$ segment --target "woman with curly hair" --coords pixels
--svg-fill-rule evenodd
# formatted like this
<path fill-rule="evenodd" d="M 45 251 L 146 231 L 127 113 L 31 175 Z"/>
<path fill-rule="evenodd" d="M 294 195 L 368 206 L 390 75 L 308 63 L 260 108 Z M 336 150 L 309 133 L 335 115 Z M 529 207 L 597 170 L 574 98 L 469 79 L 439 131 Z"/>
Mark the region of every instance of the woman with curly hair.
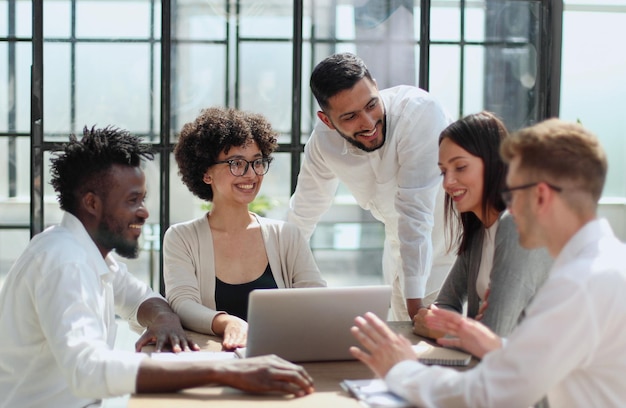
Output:
<path fill-rule="evenodd" d="M 249 211 L 248 206 L 256 197 L 272 160 L 271 154 L 277 146 L 276 135 L 268 121 L 262 115 L 224 108 L 204 109 L 195 120 L 183 126 L 174 153 L 183 182 L 195 196 L 212 203 L 210 211 L 201 218 L 173 225 L 165 233 L 163 248 L 164 254 L 164 278 L 167 299 L 181 319 L 184 326 L 198 332 L 223 336 L 223 348 L 230 349 L 246 346 L 248 294 L 255 289 L 326 286 L 326 282 L 322 279 L 309 246 L 297 227 L 282 221 L 267 219 Z"/>

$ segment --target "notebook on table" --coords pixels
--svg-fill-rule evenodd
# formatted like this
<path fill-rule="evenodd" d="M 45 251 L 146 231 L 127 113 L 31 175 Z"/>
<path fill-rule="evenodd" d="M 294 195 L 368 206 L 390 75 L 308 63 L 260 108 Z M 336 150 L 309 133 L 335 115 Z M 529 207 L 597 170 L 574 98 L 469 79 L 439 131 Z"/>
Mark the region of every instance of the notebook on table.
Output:
<path fill-rule="evenodd" d="M 353 360 L 348 347 L 358 344 L 350 331 L 356 316 L 371 312 L 385 321 L 390 304 L 391 287 L 384 285 L 371 286 L 283 289 L 257 289 L 250 293 L 248 309 L 248 328 L 247 347 L 236 351 L 242 357 L 250 357 L 269 354 L 274 354 L 293 362 Z"/>
<path fill-rule="evenodd" d="M 431 365 L 460 366 L 467 366 L 471 360 L 471 354 L 459 350 L 437 346 L 433 346 L 421 340 L 418 344 L 412 346 L 418 357 L 418 361 L 424 364 Z"/>

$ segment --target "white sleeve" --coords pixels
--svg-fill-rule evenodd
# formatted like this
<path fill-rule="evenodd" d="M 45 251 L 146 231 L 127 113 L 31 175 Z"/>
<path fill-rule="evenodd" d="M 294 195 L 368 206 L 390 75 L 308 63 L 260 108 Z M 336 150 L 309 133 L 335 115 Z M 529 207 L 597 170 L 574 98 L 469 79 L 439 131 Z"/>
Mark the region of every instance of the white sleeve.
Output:
<path fill-rule="evenodd" d="M 478 365 L 469 371 L 461 372 L 449 368 L 435 367 L 428 368 L 416 362 L 401 362 L 388 373 L 386 380 L 391 390 L 418 406 L 475 407 L 487 407 L 530 406 L 537 402 L 579 367 L 583 367 L 586 360 L 593 359 L 594 350 L 598 348 L 599 336 L 603 329 L 594 318 L 605 305 L 593 304 L 589 289 L 572 280 L 562 279 L 551 284 L 550 290 L 540 292 L 532 305 L 526 318 L 511 335 L 503 348 L 487 354 Z M 595 294 L 610 292 L 606 286 L 602 289 Z M 593 285 L 602 286 L 597 281 Z M 611 298 L 612 294 L 604 297 Z"/>
<path fill-rule="evenodd" d="M 69 386 L 73 393 L 80 397 L 91 398 L 100 398 L 135 392 L 136 377 L 141 359 L 147 358 L 147 354 L 115 350 L 108 343 L 110 332 L 106 329 L 105 319 L 114 318 L 111 304 L 111 316 L 102 316 L 108 310 L 101 300 L 113 295 L 112 290 L 108 283 L 102 283 L 90 265 L 78 262 L 60 264 L 58 273 L 48 273 L 49 278 L 36 283 L 34 292 L 42 329 L 49 343 L 49 347 Z"/>
<path fill-rule="evenodd" d="M 290 200 L 287 221 L 299 227 L 306 240 L 309 240 L 321 216 L 330 208 L 339 183 L 338 178 L 328 166 L 318 145 L 319 141 L 314 130 L 305 147 L 304 157 L 298 178 L 296 189 Z"/>
<path fill-rule="evenodd" d="M 398 172 L 398 193 L 395 200 L 395 207 L 399 214 L 398 231 L 400 242 L 400 253 L 403 264 L 404 292 L 405 298 L 424 298 L 427 282 L 433 262 L 433 250 L 432 235 L 437 194 L 441 188 L 441 178 L 437 164 L 439 135 L 449 122 L 447 115 L 434 100 L 417 105 L 412 110 L 410 103 L 401 114 L 403 126 L 395 130 L 399 137 L 398 148 L 399 167 Z"/>

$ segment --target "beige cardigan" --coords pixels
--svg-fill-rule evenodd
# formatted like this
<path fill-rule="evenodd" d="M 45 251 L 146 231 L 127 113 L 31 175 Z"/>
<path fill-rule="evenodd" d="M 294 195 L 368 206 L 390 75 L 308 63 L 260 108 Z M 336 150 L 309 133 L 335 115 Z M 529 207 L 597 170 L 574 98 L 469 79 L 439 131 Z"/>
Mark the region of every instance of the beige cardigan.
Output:
<path fill-rule="evenodd" d="M 214 334 L 211 328 L 213 319 L 219 312 L 215 310 L 215 276 L 213 244 L 212 236 L 207 216 L 173 225 L 165 233 L 163 246 L 164 262 L 164 277 L 166 297 L 171 306 L 181 319 L 183 326 L 197 332 Z M 270 267 L 278 288 L 318 287 L 327 285 L 320 273 L 308 244 L 296 226 L 282 221 L 269 219 L 255 215 L 260 225 Z"/>

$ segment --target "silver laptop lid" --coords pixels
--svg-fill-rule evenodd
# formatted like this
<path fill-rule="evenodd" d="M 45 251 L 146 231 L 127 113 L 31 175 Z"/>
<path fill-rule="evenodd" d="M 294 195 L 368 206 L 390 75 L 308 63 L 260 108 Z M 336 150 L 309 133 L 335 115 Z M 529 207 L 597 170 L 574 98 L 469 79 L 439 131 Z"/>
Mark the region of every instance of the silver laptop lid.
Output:
<path fill-rule="evenodd" d="M 248 315 L 248 332 L 246 357 L 270 354 L 274 354 L 293 362 L 348 360 L 354 359 L 349 352 L 349 347 L 358 344 L 350 332 L 350 327 L 354 325 L 354 317 L 371 311 L 385 321 L 390 303 L 391 287 L 384 285 L 372 286 L 283 289 L 264 289 L 252 291 L 249 298 Z"/>

